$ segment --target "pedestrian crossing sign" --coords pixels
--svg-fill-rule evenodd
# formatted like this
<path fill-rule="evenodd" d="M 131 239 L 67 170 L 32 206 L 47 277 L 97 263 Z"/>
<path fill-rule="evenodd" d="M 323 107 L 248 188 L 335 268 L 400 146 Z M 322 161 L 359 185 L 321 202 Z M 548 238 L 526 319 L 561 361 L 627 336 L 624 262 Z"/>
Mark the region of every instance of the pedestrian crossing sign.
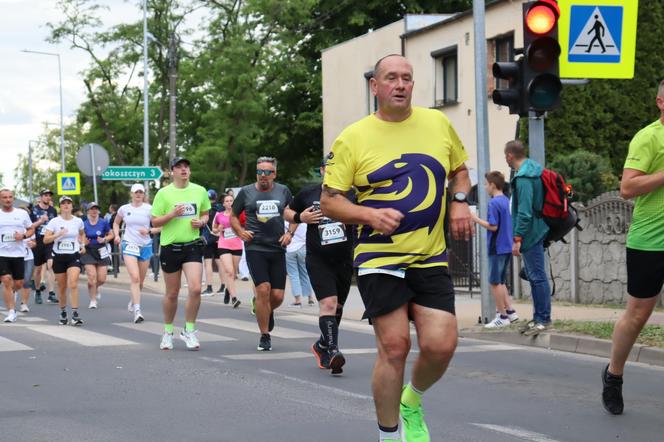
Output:
<path fill-rule="evenodd" d="M 57 173 L 57 193 L 60 195 L 80 195 L 80 184 L 81 182 L 79 173 Z"/>
<path fill-rule="evenodd" d="M 560 78 L 633 78 L 634 71 L 638 0 L 558 0 L 561 13 L 559 24 L 559 42 L 561 46 L 560 67 Z"/>

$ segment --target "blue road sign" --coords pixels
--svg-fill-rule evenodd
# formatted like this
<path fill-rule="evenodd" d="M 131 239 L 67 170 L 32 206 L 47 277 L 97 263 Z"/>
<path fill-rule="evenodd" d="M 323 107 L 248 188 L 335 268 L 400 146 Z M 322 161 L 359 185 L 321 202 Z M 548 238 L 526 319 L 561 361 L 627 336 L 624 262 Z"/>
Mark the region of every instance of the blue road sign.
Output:
<path fill-rule="evenodd" d="M 623 31 L 623 6 L 571 5 L 570 20 L 568 58 L 568 62 L 606 63 L 620 63 Z"/>

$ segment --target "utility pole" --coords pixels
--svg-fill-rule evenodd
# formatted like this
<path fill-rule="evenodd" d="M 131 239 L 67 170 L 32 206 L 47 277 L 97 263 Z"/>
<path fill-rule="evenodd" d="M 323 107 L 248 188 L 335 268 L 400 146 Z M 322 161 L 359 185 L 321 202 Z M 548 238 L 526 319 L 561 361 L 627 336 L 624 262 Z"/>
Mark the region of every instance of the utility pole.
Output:
<path fill-rule="evenodd" d="M 169 40 L 168 51 L 169 67 L 168 71 L 169 77 L 169 144 L 170 148 L 169 157 L 169 162 L 173 160 L 176 156 L 177 151 L 176 138 L 177 134 L 176 111 L 176 105 L 177 99 L 176 90 L 178 61 L 177 52 L 177 38 L 174 32 L 170 34 Z"/>

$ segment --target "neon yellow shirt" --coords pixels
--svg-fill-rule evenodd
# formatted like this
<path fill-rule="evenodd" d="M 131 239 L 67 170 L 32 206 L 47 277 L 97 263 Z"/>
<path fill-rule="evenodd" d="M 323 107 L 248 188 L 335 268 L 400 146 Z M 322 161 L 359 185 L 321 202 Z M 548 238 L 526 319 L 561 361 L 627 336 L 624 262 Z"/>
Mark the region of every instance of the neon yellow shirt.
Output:
<path fill-rule="evenodd" d="M 664 218 L 661 213 L 664 209 L 664 187 L 660 187 L 652 192 L 636 197 L 632 220 L 627 237 L 627 247 L 638 250 L 653 251 L 664 251 Z M 639 131 L 634 137 L 630 143 L 629 149 L 624 168 L 634 169 L 649 174 L 664 170 L 664 126 L 661 121 L 657 120 Z"/>
<path fill-rule="evenodd" d="M 393 208 L 405 214 L 399 226 L 393 234 L 385 236 L 364 225 L 358 226 L 354 265 L 362 269 L 402 270 L 411 267 L 447 266 L 447 254 L 443 228 L 445 213 L 446 179 L 450 171 L 456 170 L 467 160 L 468 156 L 458 136 L 446 116 L 439 111 L 414 107 L 411 116 L 404 121 L 396 123 L 383 121 L 374 115 L 370 115 L 346 128 L 339 136 L 332 147 L 332 157 L 327 163 L 324 184 L 335 189 L 346 191 L 355 186 L 359 205 L 375 208 Z"/>
<path fill-rule="evenodd" d="M 170 184 L 160 189 L 155 196 L 152 206 L 151 215 L 157 217 L 165 215 L 173 210 L 177 205 L 181 204 L 185 205 L 185 210 L 184 214 L 168 221 L 162 228 L 160 239 L 160 244 L 163 246 L 175 243 L 185 243 L 190 242 L 200 237 L 200 230 L 192 227 L 191 220 L 195 218 L 199 218 L 211 208 L 207 192 L 202 186 L 190 182 L 187 187 L 180 189 Z"/>

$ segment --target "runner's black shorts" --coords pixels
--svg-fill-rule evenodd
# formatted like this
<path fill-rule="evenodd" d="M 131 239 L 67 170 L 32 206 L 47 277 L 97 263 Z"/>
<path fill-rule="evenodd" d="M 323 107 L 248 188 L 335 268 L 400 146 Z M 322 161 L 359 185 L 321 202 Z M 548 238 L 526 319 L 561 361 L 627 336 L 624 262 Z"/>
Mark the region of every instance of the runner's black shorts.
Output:
<path fill-rule="evenodd" d="M 319 301 L 330 296 L 337 296 L 339 304 L 344 305 L 348 296 L 351 284 L 353 270 L 352 263 L 352 257 L 349 255 L 347 259 L 340 259 L 336 256 L 331 258 L 314 253 L 307 252 L 306 257 L 306 266 L 308 275 L 316 297 Z"/>
<path fill-rule="evenodd" d="M 646 251 L 628 248 L 627 247 L 626 252 L 627 278 L 627 291 L 631 296 L 642 299 L 655 297 L 660 293 L 664 283 L 664 251 Z"/>
<path fill-rule="evenodd" d="M 53 270 L 54 274 L 59 274 L 66 273 L 69 268 L 76 267 L 81 268 L 80 253 L 77 252 L 72 254 L 61 254 L 53 253 Z"/>
<path fill-rule="evenodd" d="M 6 257 L 0 256 L 0 276 L 11 275 L 13 280 L 23 280 L 25 275 L 25 266 L 23 257 Z"/>
<path fill-rule="evenodd" d="M 204 259 L 215 259 L 220 257 L 219 249 L 218 249 L 216 240 L 211 240 L 204 246 L 203 251 L 203 255 Z"/>
<path fill-rule="evenodd" d="M 98 248 L 86 247 L 86 253 L 82 254 L 80 260 L 83 265 L 108 266 L 111 264 L 111 260 L 110 256 L 106 258 L 102 259 Z"/>
<path fill-rule="evenodd" d="M 246 259 L 250 274 L 255 286 L 266 282 L 270 284 L 271 289 L 284 290 L 285 288 L 287 272 L 286 271 L 286 265 L 285 252 L 273 251 L 252 251 L 246 250 Z"/>
<path fill-rule="evenodd" d="M 159 256 L 162 271 L 166 273 L 173 273 L 181 270 L 184 263 L 195 262 L 202 263 L 203 259 L 203 251 L 204 245 L 200 242 L 194 242 L 192 243 L 177 243 L 161 246 L 160 257 Z"/>
<path fill-rule="evenodd" d="M 233 250 L 224 248 L 219 248 L 218 250 L 219 252 L 219 256 L 226 254 L 230 254 L 233 256 L 237 256 L 241 257 L 242 255 L 242 249 Z"/>
<path fill-rule="evenodd" d="M 365 312 L 362 318 L 375 318 L 389 313 L 408 303 L 414 303 L 422 306 L 440 310 L 455 314 L 455 307 L 454 288 L 446 265 L 424 268 L 411 268 L 406 270 L 404 278 L 380 273 L 366 274 L 358 277 L 358 288 L 365 306 Z"/>
<path fill-rule="evenodd" d="M 52 251 L 53 247 L 53 243 L 48 244 L 44 244 L 43 239 L 37 241 L 34 249 L 33 247 L 34 263 L 35 267 L 41 266 L 49 260 L 53 258 Z"/>

